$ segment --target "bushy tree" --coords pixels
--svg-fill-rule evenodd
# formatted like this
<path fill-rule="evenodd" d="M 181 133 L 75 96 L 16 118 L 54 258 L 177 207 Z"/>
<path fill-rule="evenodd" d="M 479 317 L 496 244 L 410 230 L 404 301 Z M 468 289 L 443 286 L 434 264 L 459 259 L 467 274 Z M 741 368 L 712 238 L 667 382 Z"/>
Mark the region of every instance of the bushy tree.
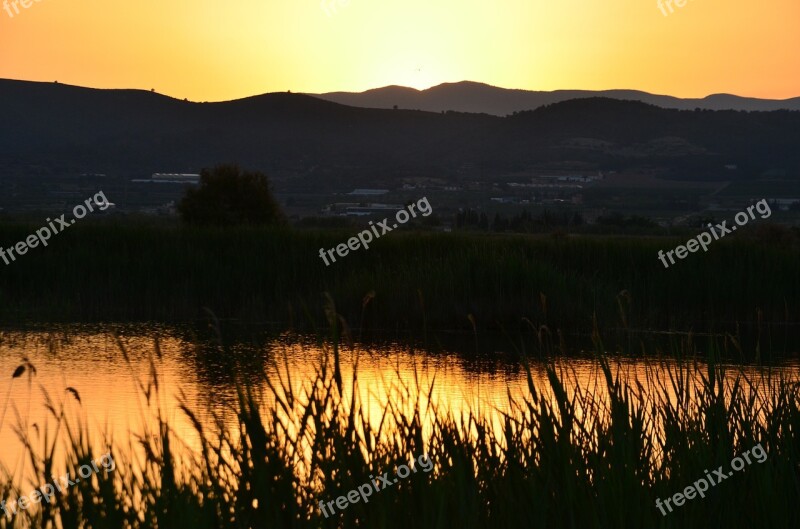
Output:
<path fill-rule="evenodd" d="M 178 206 L 178 210 L 183 221 L 192 224 L 218 226 L 251 225 L 286 225 L 286 218 L 273 195 L 267 177 L 263 173 L 244 171 L 236 165 L 221 165 L 211 169 L 202 169 L 199 187 L 188 190 Z"/>

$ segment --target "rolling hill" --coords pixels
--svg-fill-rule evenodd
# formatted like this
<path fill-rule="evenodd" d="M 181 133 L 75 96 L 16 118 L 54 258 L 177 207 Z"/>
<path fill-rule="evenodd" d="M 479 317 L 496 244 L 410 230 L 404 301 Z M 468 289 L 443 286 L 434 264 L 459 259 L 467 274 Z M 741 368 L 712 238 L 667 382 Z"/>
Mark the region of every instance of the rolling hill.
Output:
<path fill-rule="evenodd" d="M 774 100 L 743 97 L 727 94 L 716 94 L 701 98 L 684 99 L 634 90 L 606 90 L 600 91 L 578 90 L 532 91 L 500 88 L 481 83 L 464 81 L 457 83 L 446 83 L 424 90 L 395 86 L 391 86 L 360 92 L 335 92 L 319 94 L 308 94 L 330 101 L 352 106 L 371 108 L 391 108 L 395 105 L 404 109 L 415 109 L 436 112 L 451 110 L 461 112 L 480 113 L 501 116 L 573 99 L 599 97 L 623 100 L 639 101 L 668 109 L 691 110 L 697 108 L 709 110 L 742 110 L 751 111 L 800 110 L 800 97 L 783 100 Z"/>
<path fill-rule="evenodd" d="M 3 110 L 0 126 L 0 175 L 53 174 L 89 172 L 147 175 L 153 172 L 185 172 L 227 161 L 299 178 L 337 178 L 341 185 L 348 185 L 348 178 L 356 174 L 389 178 L 398 172 L 452 175 L 462 164 L 479 164 L 487 174 L 569 161 L 590 168 L 622 169 L 634 167 L 659 167 L 688 179 L 715 179 L 725 163 L 739 165 L 741 178 L 753 177 L 768 169 L 778 169 L 793 175 L 800 174 L 800 112 L 680 111 L 639 102 L 597 97 L 564 101 L 506 117 L 470 113 L 356 108 L 301 94 L 274 93 L 221 103 L 194 103 L 138 90 L 100 90 L 49 83 L 0 80 L 0 104 Z M 317 168 L 329 168 L 328 177 L 321 176 Z"/>

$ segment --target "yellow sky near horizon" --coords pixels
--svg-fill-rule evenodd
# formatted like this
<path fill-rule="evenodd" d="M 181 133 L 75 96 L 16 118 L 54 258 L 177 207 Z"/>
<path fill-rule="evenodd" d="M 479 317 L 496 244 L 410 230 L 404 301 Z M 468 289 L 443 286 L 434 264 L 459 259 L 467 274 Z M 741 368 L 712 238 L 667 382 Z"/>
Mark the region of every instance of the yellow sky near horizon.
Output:
<path fill-rule="evenodd" d="M 772 0 L 762 3 L 733 0 L 687 0 L 683 7 L 663 5 L 666 17 L 655 0 L 557 0 L 497 0 L 493 2 L 434 0 L 245 0 L 229 4 L 207 0 L 163 0 L 154 3 L 117 0 L 0 0 L 0 78 L 49 81 L 101 88 L 139 88 L 197 101 L 217 101 L 288 89 L 297 92 L 358 91 L 394 84 L 422 88 L 466 79 L 498 86 L 533 90 L 630 88 L 683 97 L 700 97 L 719 92 L 776 99 L 800 96 L 800 1 Z"/>

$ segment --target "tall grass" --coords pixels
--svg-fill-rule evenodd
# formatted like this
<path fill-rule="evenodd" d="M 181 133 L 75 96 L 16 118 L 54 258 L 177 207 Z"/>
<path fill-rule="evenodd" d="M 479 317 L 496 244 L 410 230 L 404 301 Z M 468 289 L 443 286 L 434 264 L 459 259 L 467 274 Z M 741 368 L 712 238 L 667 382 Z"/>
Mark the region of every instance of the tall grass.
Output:
<path fill-rule="evenodd" d="M 368 329 L 458 329 L 471 330 L 470 315 L 479 329 L 519 326 L 521 314 L 554 327 L 590 330 L 594 317 L 604 329 L 618 324 L 616 296 L 625 290 L 630 296 L 629 327 L 733 332 L 750 328 L 779 351 L 796 332 L 800 316 L 800 251 L 790 245 L 773 245 L 738 237 L 718 241 L 705 253 L 693 254 L 666 270 L 657 257 L 658 250 L 672 248 L 681 241 L 672 239 L 456 234 L 428 233 L 397 230 L 374 242 L 369 250 L 357 250 L 327 267 L 318 256 L 320 248 L 331 248 L 355 234 L 350 231 L 276 231 L 246 228 L 225 230 L 185 228 L 170 226 L 85 222 L 53 238 L 47 248 L 36 247 L 10 265 L 0 264 L 0 316 L 6 321 L 187 321 L 201 316 L 206 306 L 222 318 L 302 324 L 308 311 L 321 318 L 321 292 L 331 292 L 348 321 L 362 321 Z M 0 245 L 7 247 L 28 235 L 35 226 L 0 226 Z M 364 311 L 362 301 L 371 292 L 375 297 Z M 545 312 L 539 301 L 543 295 L 550 301 Z"/>
<path fill-rule="evenodd" d="M 118 467 L 114 473 L 81 482 L 38 510 L 23 511 L 14 520 L 0 520 L 0 528 L 32 526 L 47 528 L 335 528 L 496 528 L 798 527 L 800 512 L 796 508 L 800 495 L 800 387 L 794 379 L 766 370 L 761 378 L 715 363 L 713 353 L 708 363 L 686 362 L 664 364 L 664 377 L 637 384 L 619 372 L 596 335 L 600 387 L 583 387 L 559 363 L 545 363 L 546 383 L 537 383 L 526 358 L 527 392 L 510 396 L 510 409 L 497 426 L 475 409 L 458 416 L 424 403 L 434 389 L 409 382 L 382 410 L 381 417 L 370 417 L 370 403 L 359 400 L 357 365 L 349 388 L 339 373 L 338 339 L 328 344 L 315 376 L 296 389 L 289 364 L 267 368 L 260 385 L 240 385 L 236 405 L 209 418 L 206 411 L 181 406 L 195 430 L 199 448 L 190 451 L 154 406 L 150 430 L 128 445 L 110 445 Z M 37 445 L 30 429 L 18 428 L 35 476 L 21 484 L 8 474 L 1 491 L 3 499 L 48 481 L 61 448 L 67 469 L 73 471 L 94 457 L 85 425 L 67 417 L 63 402 L 50 405 L 56 432 Z M 668 498 L 718 466 L 761 442 L 768 460 L 751 466 L 664 517 L 655 507 L 655 498 Z M 425 452 L 435 464 L 433 472 L 415 474 L 377 495 L 326 518 L 318 509 L 319 500 L 330 501 Z M 153 376 L 140 385 L 146 403 L 157 403 L 162 388 L 157 378 L 158 342 L 151 357 Z M 331 305 L 329 317 L 339 318 Z"/>

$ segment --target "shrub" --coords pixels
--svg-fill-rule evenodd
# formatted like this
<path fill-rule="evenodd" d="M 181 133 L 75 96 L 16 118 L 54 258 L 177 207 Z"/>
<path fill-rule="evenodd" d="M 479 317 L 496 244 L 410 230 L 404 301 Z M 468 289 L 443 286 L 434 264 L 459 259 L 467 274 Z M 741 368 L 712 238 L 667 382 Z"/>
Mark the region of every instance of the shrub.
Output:
<path fill-rule="evenodd" d="M 263 173 L 244 171 L 236 165 L 221 165 L 211 169 L 203 169 L 199 187 L 188 190 L 178 207 L 181 218 L 185 223 L 209 226 L 259 225 L 286 225 L 286 218 L 272 193 L 267 177 Z"/>

